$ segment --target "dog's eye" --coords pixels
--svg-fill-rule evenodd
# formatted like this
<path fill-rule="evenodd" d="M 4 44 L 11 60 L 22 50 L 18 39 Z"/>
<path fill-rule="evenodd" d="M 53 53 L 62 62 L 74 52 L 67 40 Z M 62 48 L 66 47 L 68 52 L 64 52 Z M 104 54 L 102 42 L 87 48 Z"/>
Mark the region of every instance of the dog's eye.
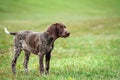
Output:
<path fill-rule="evenodd" d="M 64 26 L 60 26 L 60 29 L 64 28 L 62 27 Z"/>

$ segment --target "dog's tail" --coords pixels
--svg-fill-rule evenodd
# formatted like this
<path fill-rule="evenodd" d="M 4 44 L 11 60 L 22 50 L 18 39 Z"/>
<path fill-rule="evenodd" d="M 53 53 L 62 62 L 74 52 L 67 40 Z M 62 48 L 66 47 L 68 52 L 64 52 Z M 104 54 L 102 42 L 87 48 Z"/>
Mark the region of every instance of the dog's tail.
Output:
<path fill-rule="evenodd" d="M 16 35 L 18 33 L 16 32 L 9 32 L 6 27 L 4 29 L 5 33 L 12 35 Z"/>

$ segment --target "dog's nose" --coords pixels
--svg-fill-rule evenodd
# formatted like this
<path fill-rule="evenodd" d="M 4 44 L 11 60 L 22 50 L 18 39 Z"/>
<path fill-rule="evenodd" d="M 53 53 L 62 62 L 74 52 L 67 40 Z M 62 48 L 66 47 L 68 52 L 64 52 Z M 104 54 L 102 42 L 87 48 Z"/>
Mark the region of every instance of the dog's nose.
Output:
<path fill-rule="evenodd" d="M 69 37 L 70 33 L 70 32 L 66 31 L 66 33 Z"/>

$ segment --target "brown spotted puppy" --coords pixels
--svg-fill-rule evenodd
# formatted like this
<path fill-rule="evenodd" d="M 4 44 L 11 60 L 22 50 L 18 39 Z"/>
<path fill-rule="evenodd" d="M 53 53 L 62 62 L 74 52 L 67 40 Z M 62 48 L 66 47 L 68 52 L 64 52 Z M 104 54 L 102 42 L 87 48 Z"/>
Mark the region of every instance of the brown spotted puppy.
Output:
<path fill-rule="evenodd" d="M 54 23 L 56 24 L 52 24 L 45 32 L 36 32 L 25 30 L 26 31 L 14 32 L 9 32 L 5 27 L 5 32 L 11 35 L 14 35 L 15 36 L 14 41 L 14 57 L 12 61 L 12 70 L 13 74 L 16 74 L 16 66 L 15 68 L 17 60 L 17 59 L 21 52 L 23 50 L 25 53 L 24 66 L 25 72 L 28 72 L 28 68 L 27 66 L 29 59 L 30 53 L 33 53 L 39 56 L 40 74 L 41 73 L 42 75 L 45 71 L 46 74 L 49 73 L 49 64 L 51 56 L 51 52 L 54 46 L 54 42 L 57 38 L 61 37 L 65 37 L 64 38 L 69 36 L 70 34 L 71 33 L 67 31 L 69 30 L 67 30 L 65 25 L 61 23 Z M 44 70 L 43 58 L 45 55 L 46 60 L 45 61 L 46 67 Z"/>

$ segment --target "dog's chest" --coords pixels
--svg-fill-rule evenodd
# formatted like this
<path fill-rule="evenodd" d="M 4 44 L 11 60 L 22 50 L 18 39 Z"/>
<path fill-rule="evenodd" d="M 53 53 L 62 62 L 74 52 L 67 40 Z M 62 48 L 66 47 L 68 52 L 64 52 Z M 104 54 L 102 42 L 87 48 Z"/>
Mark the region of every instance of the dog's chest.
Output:
<path fill-rule="evenodd" d="M 53 41 L 49 35 L 47 35 L 43 34 L 45 35 L 41 35 L 39 39 L 39 51 L 45 54 L 46 54 L 52 50 L 53 48 Z"/>
<path fill-rule="evenodd" d="M 53 48 L 53 44 L 51 43 L 49 44 L 45 43 L 41 43 L 39 49 L 39 51 L 45 54 L 46 54 L 52 50 Z"/>

